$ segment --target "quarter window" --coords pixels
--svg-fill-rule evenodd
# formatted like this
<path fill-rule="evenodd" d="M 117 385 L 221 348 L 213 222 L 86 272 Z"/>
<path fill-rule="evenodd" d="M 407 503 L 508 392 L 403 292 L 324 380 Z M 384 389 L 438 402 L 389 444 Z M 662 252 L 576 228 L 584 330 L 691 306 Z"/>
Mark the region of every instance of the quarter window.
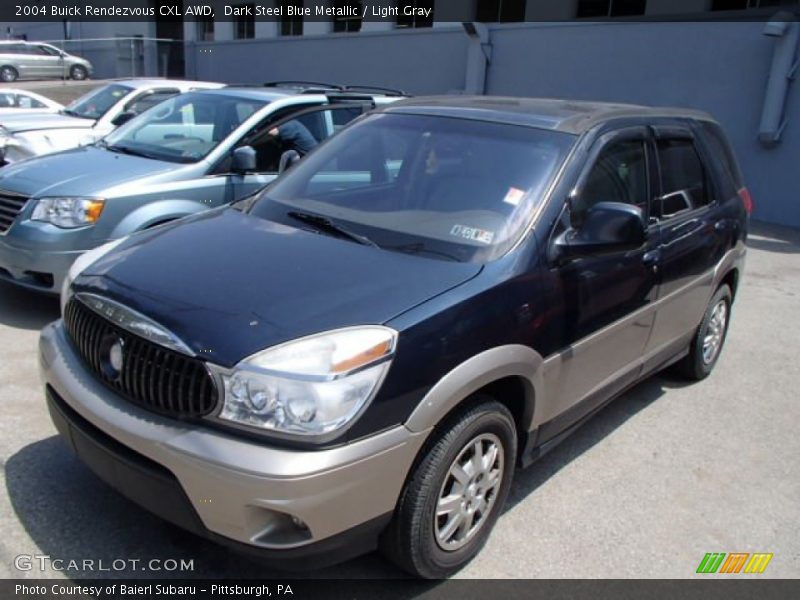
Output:
<path fill-rule="evenodd" d="M 647 166 L 644 142 L 640 140 L 626 140 L 612 143 L 601 152 L 593 166 L 579 194 L 572 203 L 571 214 L 573 225 L 579 226 L 589 209 L 600 202 L 616 202 L 637 205 L 646 215 L 648 199 Z"/>
<path fill-rule="evenodd" d="M 684 211 L 696 209 L 709 203 L 709 198 L 706 172 L 692 141 L 687 139 L 660 139 L 657 143 L 662 182 L 661 217 L 670 217 Z"/>

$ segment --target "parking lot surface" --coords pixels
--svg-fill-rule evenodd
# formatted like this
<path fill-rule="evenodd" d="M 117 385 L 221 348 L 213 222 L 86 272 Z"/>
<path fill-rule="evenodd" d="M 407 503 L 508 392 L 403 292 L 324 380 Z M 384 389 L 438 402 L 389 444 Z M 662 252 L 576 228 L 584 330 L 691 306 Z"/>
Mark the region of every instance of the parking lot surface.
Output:
<path fill-rule="evenodd" d="M 798 385 L 800 373 L 800 232 L 774 227 L 753 227 L 745 275 L 735 304 L 727 344 L 713 375 L 693 386 L 666 374 L 652 377 L 613 402 L 564 443 L 526 471 L 517 472 L 508 505 L 483 552 L 458 576 L 473 578 L 691 578 L 706 552 L 766 552 L 774 555 L 762 577 L 800 577 L 800 451 Z M 0 283 L 0 573 L 0 577 L 164 577 L 242 578 L 283 576 L 266 566 L 195 537 L 157 519 L 116 494 L 75 459 L 57 437 L 46 410 L 37 373 L 37 330 L 58 316 L 58 301 Z M 15 568 L 15 556 L 40 554 L 68 560 L 102 560 L 107 567 L 116 559 L 184 559 L 194 561 L 191 573 L 141 571 L 141 565 L 111 572 L 39 570 L 20 571 Z M 301 577 L 397 578 L 403 574 L 374 553 L 337 567 L 297 574 Z"/>

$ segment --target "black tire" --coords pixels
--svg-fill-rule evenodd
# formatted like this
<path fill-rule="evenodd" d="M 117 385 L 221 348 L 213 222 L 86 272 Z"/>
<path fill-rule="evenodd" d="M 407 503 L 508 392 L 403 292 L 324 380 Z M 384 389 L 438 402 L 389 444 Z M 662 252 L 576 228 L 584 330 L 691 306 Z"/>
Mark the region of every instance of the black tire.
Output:
<path fill-rule="evenodd" d="M 80 81 L 88 79 L 88 70 L 84 67 L 80 65 L 75 65 L 70 68 L 70 77 L 71 79 Z"/>
<path fill-rule="evenodd" d="M 397 506 L 393 520 L 381 540 L 381 549 L 387 557 L 401 568 L 418 577 L 433 579 L 444 578 L 458 571 L 480 551 L 494 526 L 506 500 L 513 475 L 516 456 L 517 436 L 513 417 L 505 406 L 487 396 L 477 396 L 461 411 L 449 418 L 421 452 L 419 460 L 409 475 Z M 484 502 L 487 507 L 484 515 L 470 504 L 461 501 L 461 508 L 452 510 L 463 514 L 466 506 L 472 516 L 469 532 L 475 530 L 471 537 L 466 536 L 457 549 L 445 549 L 437 539 L 437 528 L 444 534 L 451 519 L 443 515 L 436 517 L 435 513 L 441 494 L 460 496 L 444 485 L 457 485 L 450 471 L 456 460 L 472 455 L 477 442 L 489 453 L 493 446 L 498 448 L 498 458 L 489 466 L 503 476 L 492 491 L 478 492 L 480 497 L 472 495 L 469 503 Z M 473 475 L 470 480 L 471 494 L 479 488 L 482 477 Z M 453 535 L 459 535 L 460 526 Z"/>
<path fill-rule="evenodd" d="M 12 82 L 17 80 L 19 75 L 17 70 L 13 67 L 9 66 L 0 67 L 0 80 L 4 82 Z"/>
<path fill-rule="evenodd" d="M 698 381 L 707 377 L 713 369 L 722 351 L 730 321 L 732 301 L 732 294 L 728 284 L 723 284 L 716 292 L 709 303 L 701 323 L 690 345 L 689 355 L 676 364 L 676 372 L 688 379 Z M 710 360 L 704 354 L 705 337 L 713 332 L 712 320 L 714 316 L 714 312 L 718 305 L 723 305 L 725 312 L 724 322 L 718 333 L 718 345 Z"/>

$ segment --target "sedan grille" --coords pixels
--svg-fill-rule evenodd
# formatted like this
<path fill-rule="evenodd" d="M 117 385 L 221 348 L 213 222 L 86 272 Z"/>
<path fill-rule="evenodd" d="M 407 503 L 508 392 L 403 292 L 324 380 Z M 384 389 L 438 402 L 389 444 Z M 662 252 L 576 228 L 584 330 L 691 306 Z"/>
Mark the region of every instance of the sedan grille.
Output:
<path fill-rule="evenodd" d="M 98 378 L 122 396 L 141 407 L 169 416 L 183 418 L 200 417 L 213 411 L 217 402 L 217 389 L 213 378 L 202 361 L 168 349 L 120 328 L 75 298 L 71 298 L 66 307 L 64 318 L 66 329 L 84 361 Z M 118 356 L 112 358 L 115 350 Z"/>
<path fill-rule="evenodd" d="M 16 218 L 22 210 L 28 200 L 27 197 L 15 195 L 0 191 L 0 233 L 5 233 L 11 226 Z"/>

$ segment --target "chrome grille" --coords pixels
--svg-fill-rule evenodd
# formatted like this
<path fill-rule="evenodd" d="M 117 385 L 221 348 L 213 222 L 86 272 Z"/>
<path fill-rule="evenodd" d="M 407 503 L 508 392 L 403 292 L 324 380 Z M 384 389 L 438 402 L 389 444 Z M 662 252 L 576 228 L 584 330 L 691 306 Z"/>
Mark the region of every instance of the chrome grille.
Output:
<path fill-rule="evenodd" d="M 68 302 L 65 310 L 64 321 L 68 333 L 86 364 L 99 379 L 130 401 L 149 410 L 173 417 L 186 418 L 203 416 L 211 412 L 217 404 L 217 390 L 213 379 L 202 361 L 171 350 L 132 334 L 110 322 L 75 298 Z M 121 340 L 123 349 L 123 365 L 117 376 L 112 376 L 106 363 L 109 359 L 104 350 L 108 340 Z"/>
<path fill-rule="evenodd" d="M 0 233 L 5 233 L 11 226 L 29 199 L 27 197 L 15 195 L 0 191 Z"/>

